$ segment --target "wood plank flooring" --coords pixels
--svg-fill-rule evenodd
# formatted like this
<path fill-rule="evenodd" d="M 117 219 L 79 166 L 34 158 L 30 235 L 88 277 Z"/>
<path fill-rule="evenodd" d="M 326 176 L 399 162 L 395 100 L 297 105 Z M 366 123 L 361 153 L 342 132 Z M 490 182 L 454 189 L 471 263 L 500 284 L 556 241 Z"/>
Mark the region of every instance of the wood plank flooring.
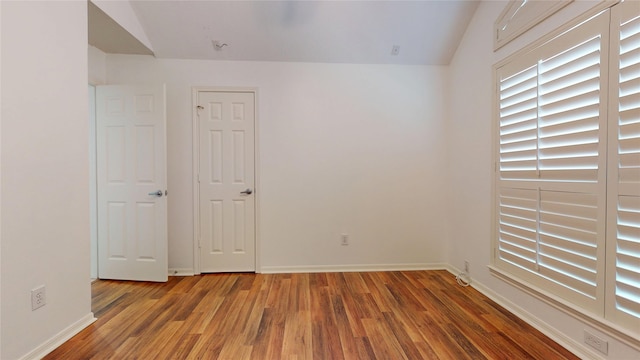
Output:
<path fill-rule="evenodd" d="M 116 282 L 99 280 L 93 283 L 93 312 L 99 320 L 49 354 L 46 359 L 378 359 L 578 359 L 574 355 L 472 288 L 459 286 L 452 275 L 445 271 L 400 271 L 394 272 L 288 274 L 213 274 L 190 277 L 171 277 L 167 283 Z"/>

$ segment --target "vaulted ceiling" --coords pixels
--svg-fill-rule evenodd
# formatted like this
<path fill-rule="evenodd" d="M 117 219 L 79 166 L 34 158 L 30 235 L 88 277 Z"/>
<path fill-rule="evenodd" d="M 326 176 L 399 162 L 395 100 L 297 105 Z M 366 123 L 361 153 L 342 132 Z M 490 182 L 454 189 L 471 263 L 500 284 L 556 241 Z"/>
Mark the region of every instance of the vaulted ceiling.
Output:
<path fill-rule="evenodd" d="M 131 4 L 151 44 L 154 55 L 160 58 L 266 61 L 318 62 L 341 63 L 440 65 L 448 64 L 478 4 L 478 0 L 425 0 L 409 1 L 387 0 L 349 1 L 226 1 L 162 0 L 158 1 L 132 0 Z M 392 54 L 394 46 L 398 48 L 397 54 Z"/>

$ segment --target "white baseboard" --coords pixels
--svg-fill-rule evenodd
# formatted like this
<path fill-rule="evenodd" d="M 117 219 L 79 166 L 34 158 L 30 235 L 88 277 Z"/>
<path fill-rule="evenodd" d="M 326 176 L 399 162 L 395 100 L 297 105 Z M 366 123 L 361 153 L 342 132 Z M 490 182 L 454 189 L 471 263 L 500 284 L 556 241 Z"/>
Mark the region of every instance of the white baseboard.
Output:
<path fill-rule="evenodd" d="M 524 321 L 580 358 L 585 359 L 602 360 L 604 358 L 593 352 L 580 342 L 576 341 L 545 322 L 539 319 L 521 307 L 500 295 L 475 279 L 471 279 L 471 287 L 472 287 Z M 447 270 L 454 275 L 458 275 L 462 271 L 448 264 Z"/>
<path fill-rule="evenodd" d="M 346 265 L 324 265 L 308 266 L 304 265 L 298 266 L 262 266 L 259 272 L 267 274 L 284 273 L 307 273 L 330 272 L 360 272 L 383 271 L 400 271 L 423 270 L 440 270 L 447 269 L 448 264 L 440 263 L 435 263 L 431 264 L 425 263 L 420 263 L 416 264 L 368 264 Z"/>
<path fill-rule="evenodd" d="M 92 312 L 91 312 L 60 332 L 25 355 L 19 359 L 23 360 L 40 359 L 47 355 L 68 340 L 77 334 L 96 320 Z"/>
<path fill-rule="evenodd" d="M 195 272 L 194 272 L 193 268 L 170 268 L 168 271 L 168 275 L 171 276 L 194 276 Z"/>

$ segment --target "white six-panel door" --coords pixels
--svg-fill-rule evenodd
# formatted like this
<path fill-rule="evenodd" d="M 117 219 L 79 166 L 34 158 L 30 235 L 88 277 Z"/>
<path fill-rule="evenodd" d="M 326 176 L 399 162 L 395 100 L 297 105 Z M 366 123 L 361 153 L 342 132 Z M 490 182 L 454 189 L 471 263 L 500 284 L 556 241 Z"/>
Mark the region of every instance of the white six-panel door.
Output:
<path fill-rule="evenodd" d="M 197 98 L 198 131 L 199 135 L 199 184 L 199 221 L 200 272 L 220 272 L 255 271 L 255 227 L 254 160 L 255 94 L 251 92 L 230 92 L 198 91 Z"/>
<path fill-rule="evenodd" d="M 98 277 L 104 279 L 151 281 L 167 281 L 168 268 L 167 251 L 166 148 L 166 131 L 165 86 L 109 86 L 96 87 L 97 135 L 98 267 Z"/>

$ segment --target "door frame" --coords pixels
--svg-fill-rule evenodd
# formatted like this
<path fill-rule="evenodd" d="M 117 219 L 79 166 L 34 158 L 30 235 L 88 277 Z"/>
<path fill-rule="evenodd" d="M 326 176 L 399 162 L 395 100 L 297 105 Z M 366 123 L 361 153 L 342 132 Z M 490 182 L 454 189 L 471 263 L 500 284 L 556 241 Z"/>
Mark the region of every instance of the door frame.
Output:
<path fill-rule="evenodd" d="M 199 92 L 250 93 L 254 94 L 254 179 L 255 183 L 254 188 L 254 212 L 255 216 L 254 221 L 255 237 L 254 241 L 255 251 L 255 273 L 261 273 L 260 256 L 260 216 L 259 207 L 261 191 L 259 171 L 260 167 L 259 146 L 259 123 L 258 108 L 259 100 L 257 87 L 216 87 L 198 86 L 192 88 L 192 127 L 193 131 L 192 136 L 192 161 L 193 207 L 193 270 L 194 274 L 201 274 L 201 251 L 199 238 L 200 226 L 200 214 L 199 199 L 200 193 L 198 177 L 199 173 L 199 157 L 200 153 L 199 138 L 199 121 L 197 109 L 198 104 L 197 101 Z"/>
<path fill-rule="evenodd" d="M 89 82 L 88 86 L 91 93 L 89 96 L 89 135 L 89 151 L 90 173 L 89 177 L 90 185 L 90 207 L 89 211 L 90 217 L 90 277 L 93 281 L 99 279 L 98 266 L 98 229 L 97 225 L 98 221 L 97 209 L 98 211 L 97 194 L 97 106 L 96 89 L 99 84 Z"/>

